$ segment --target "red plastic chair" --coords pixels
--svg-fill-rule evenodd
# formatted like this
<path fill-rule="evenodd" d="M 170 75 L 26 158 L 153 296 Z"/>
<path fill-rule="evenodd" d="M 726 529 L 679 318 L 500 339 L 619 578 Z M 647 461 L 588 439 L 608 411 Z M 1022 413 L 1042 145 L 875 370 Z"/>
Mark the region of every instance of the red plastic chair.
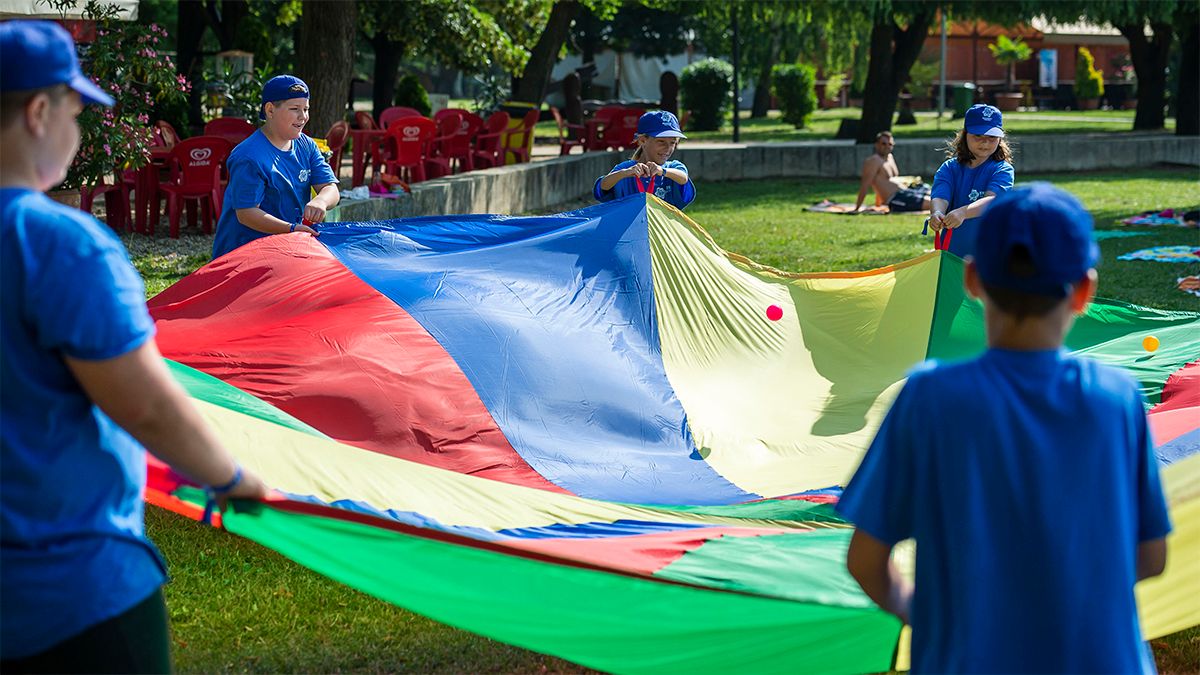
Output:
<path fill-rule="evenodd" d="M 451 144 L 455 142 L 462 127 L 462 115 L 456 112 L 445 114 L 432 122 L 438 126 L 438 133 L 430 142 L 430 156 L 425 163 L 431 178 L 439 178 L 452 173 L 450 163 L 455 159 L 447 153 L 451 148 Z M 458 171 L 462 171 L 462 163 L 461 160 L 458 164 Z"/>
<path fill-rule="evenodd" d="M 550 105 L 550 110 L 555 120 L 558 130 L 560 150 L 560 156 L 568 155 L 573 147 L 580 147 L 586 152 L 588 148 L 587 131 L 585 126 L 568 123 L 562 116 L 560 110 Z"/>
<path fill-rule="evenodd" d="M 465 117 L 472 114 L 470 112 L 464 109 L 454 108 L 445 108 L 433 114 L 433 120 L 436 122 L 440 122 L 443 117 L 452 114 L 457 114 L 461 117 Z"/>
<path fill-rule="evenodd" d="M 423 117 L 420 112 L 410 107 L 394 106 L 385 109 L 380 113 L 379 122 L 380 128 L 387 130 L 395 120 L 407 117 Z"/>
<path fill-rule="evenodd" d="M 236 145 L 250 136 L 256 131 L 256 127 L 245 120 L 237 118 L 224 117 L 214 119 L 206 124 L 204 128 L 204 136 L 217 136 L 227 139 L 231 144 Z"/>
<path fill-rule="evenodd" d="M 437 124 L 424 116 L 401 118 L 392 124 L 376 152 L 376 161 L 382 163 L 384 172 L 399 177 L 402 170 L 407 174 L 409 183 L 419 182 L 427 179 L 426 163 L 429 158 L 429 146 L 437 131 Z"/>
<path fill-rule="evenodd" d="M 360 129 L 367 129 L 367 130 L 379 128 L 371 114 L 364 111 L 356 111 L 354 117 L 356 126 Z"/>
<path fill-rule="evenodd" d="M 204 233 L 211 232 L 222 206 L 220 172 L 225 160 L 233 149 L 233 144 L 226 139 L 218 136 L 196 136 L 180 142 L 172 149 L 167 161 L 170 172 L 169 182 L 159 185 L 159 195 L 154 208 L 154 220 L 157 220 L 162 194 L 166 195 L 171 238 L 178 238 L 180 213 L 184 203 L 199 203 L 202 209 Z M 194 210 L 189 209 L 189 224 L 193 224 Z"/>
<path fill-rule="evenodd" d="M 96 197 L 103 196 L 105 207 L 107 224 L 115 231 L 122 232 L 131 228 L 132 224 L 129 194 L 129 188 L 122 176 L 123 172 L 118 171 L 115 175 L 122 178 L 112 179 L 111 183 L 102 178 L 99 184 L 80 188 L 80 210 L 90 214 Z"/>
<path fill-rule="evenodd" d="M 168 122 L 164 120 L 160 120 L 156 122 L 154 130 L 156 139 L 163 147 L 171 148 L 180 141 L 180 137 L 173 126 Z"/>
<path fill-rule="evenodd" d="M 614 118 L 623 110 L 623 106 L 605 106 L 596 110 L 589 119 L 585 121 L 588 141 L 587 150 L 605 150 L 606 146 L 604 140 L 605 132 L 612 124 Z"/>
<path fill-rule="evenodd" d="M 491 114 L 485 121 L 481 129 L 482 133 L 477 134 L 474 139 L 474 148 L 472 152 L 472 162 L 485 168 L 504 165 L 501 144 L 501 139 L 506 133 L 509 122 L 509 115 L 501 110 Z"/>
<path fill-rule="evenodd" d="M 339 120 L 334 123 L 326 134 L 325 140 L 333 154 L 330 156 L 329 163 L 331 168 L 336 178 L 340 178 L 340 167 L 342 163 L 343 153 L 349 137 L 349 124 L 343 120 Z"/>
<path fill-rule="evenodd" d="M 458 131 L 449 138 L 442 141 L 438 150 L 440 156 L 457 161 L 458 172 L 474 170 L 473 154 L 471 142 L 484 124 L 484 119 L 470 112 L 455 110 L 460 120 Z M 443 118 L 448 117 L 447 109 L 437 113 Z"/>
<path fill-rule="evenodd" d="M 612 117 L 608 125 L 604 130 L 602 141 L 606 149 L 620 150 L 634 147 L 638 121 L 645 111 L 638 108 L 623 108 Z"/>
<path fill-rule="evenodd" d="M 515 163 L 525 163 L 530 161 L 530 147 L 534 128 L 540 117 L 540 109 L 531 109 L 524 115 L 521 125 L 508 130 L 505 136 L 504 151 L 513 154 Z"/>

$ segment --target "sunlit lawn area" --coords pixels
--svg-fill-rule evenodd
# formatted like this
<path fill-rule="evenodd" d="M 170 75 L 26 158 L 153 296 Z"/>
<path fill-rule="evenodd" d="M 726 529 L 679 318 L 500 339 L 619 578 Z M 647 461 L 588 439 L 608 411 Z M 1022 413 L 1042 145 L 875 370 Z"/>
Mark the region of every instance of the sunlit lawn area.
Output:
<path fill-rule="evenodd" d="M 1022 135 L 1045 134 L 1116 132 L 1126 132 L 1132 129 L 1133 111 L 1084 111 L 1020 112 L 1004 113 L 1004 128 L 1018 140 Z M 842 119 L 859 117 L 862 110 L 855 108 L 820 110 L 814 113 L 812 123 L 804 129 L 797 129 L 781 120 L 778 111 L 772 111 L 766 118 L 750 119 L 748 111 L 743 111 L 740 120 L 740 141 L 745 142 L 778 142 L 834 138 Z M 950 119 L 949 112 L 939 122 L 936 112 L 916 112 L 916 125 L 893 125 L 892 131 L 898 138 L 947 136 L 962 126 L 962 119 Z M 711 141 L 729 141 L 732 133 L 732 123 L 730 119 L 720 131 L 706 132 L 686 130 L 689 140 Z M 1174 119 L 1168 119 L 1167 130 L 1174 131 Z"/>
<path fill-rule="evenodd" d="M 176 667 L 182 672 L 331 672 L 336 671 L 450 673 L 501 672 L 589 672 L 570 663 L 495 642 L 433 622 L 335 583 L 255 544 L 209 529 L 152 507 L 147 514 L 149 533 L 165 554 L 174 580 L 165 588 L 174 631 Z M 806 212 L 802 208 L 823 198 L 852 201 L 857 187 L 855 181 L 802 179 L 724 183 L 698 182 L 699 199 L 687 211 L 725 248 L 787 271 L 860 270 L 908 259 L 931 247 L 930 239 L 920 237 L 920 216 L 839 216 Z M 1194 169 L 1149 170 L 1032 176 L 1018 174 L 1018 180 L 1047 179 L 1078 195 L 1095 214 L 1100 229 L 1118 229 L 1117 219 L 1144 210 L 1200 204 L 1200 186 Z M 1200 266 L 1115 260 L 1120 253 L 1154 245 L 1200 244 L 1198 230 L 1170 227 L 1125 227 L 1147 234 L 1101 241 L 1100 295 L 1159 308 L 1200 311 L 1200 299 L 1174 289 L 1176 276 L 1200 273 Z M 151 296 L 207 260 L 211 237 L 192 235 L 180 241 L 125 237 Z M 1154 643 L 1161 673 L 1193 672 L 1200 661 L 1200 630 L 1193 629 Z M 397 561 L 396 574 L 404 574 L 403 561 Z M 753 669 L 753 654 L 747 654 L 747 668 Z"/>

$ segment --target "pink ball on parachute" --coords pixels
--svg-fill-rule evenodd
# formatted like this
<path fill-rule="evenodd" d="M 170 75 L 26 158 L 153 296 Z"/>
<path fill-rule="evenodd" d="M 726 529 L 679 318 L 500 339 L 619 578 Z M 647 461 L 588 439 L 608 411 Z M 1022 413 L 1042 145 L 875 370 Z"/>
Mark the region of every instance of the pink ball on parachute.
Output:
<path fill-rule="evenodd" d="M 766 311 L 767 318 L 772 321 L 777 321 L 781 319 L 783 315 L 783 309 L 776 305 L 770 305 Z"/>

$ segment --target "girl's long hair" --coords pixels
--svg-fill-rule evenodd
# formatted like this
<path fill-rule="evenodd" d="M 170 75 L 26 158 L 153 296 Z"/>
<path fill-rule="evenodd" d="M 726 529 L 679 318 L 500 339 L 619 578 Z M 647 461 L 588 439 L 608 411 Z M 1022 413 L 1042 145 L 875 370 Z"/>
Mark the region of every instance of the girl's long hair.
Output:
<path fill-rule="evenodd" d="M 944 149 L 948 159 L 954 158 L 961 164 L 969 164 L 976 159 L 970 151 L 967 139 L 967 133 L 965 129 L 960 129 L 952 140 L 948 141 Z M 1002 137 L 990 158 L 990 160 L 1012 162 L 1013 154 L 1007 137 Z"/>
<path fill-rule="evenodd" d="M 636 145 L 636 148 L 631 157 L 632 161 L 639 161 L 643 155 L 643 151 L 644 143 Z M 639 135 L 635 135 L 635 140 L 639 136 L 642 134 L 637 134 Z"/>

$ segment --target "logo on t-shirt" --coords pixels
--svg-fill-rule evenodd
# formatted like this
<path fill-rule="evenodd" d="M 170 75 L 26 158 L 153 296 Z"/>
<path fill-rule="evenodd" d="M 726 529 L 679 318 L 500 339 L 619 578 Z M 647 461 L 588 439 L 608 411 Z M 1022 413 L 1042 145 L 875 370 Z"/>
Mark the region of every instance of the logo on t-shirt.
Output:
<path fill-rule="evenodd" d="M 986 192 L 976 189 L 972 189 L 968 196 L 968 203 L 972 203 L 977 200 L 985 196 Z"/>
<path fill-rule="evenodd" d="M 658 187 L 655 191 L 655 196 L 661 199 L 666 199 L 668 192 L 668 187 L 664 185 Z"/>
<path fill-rule="evenodd" d="M 302 169 L 298 176 L 298 181 L 305 182 L 309 179 L 310 171 L 309 169 Z"/>

